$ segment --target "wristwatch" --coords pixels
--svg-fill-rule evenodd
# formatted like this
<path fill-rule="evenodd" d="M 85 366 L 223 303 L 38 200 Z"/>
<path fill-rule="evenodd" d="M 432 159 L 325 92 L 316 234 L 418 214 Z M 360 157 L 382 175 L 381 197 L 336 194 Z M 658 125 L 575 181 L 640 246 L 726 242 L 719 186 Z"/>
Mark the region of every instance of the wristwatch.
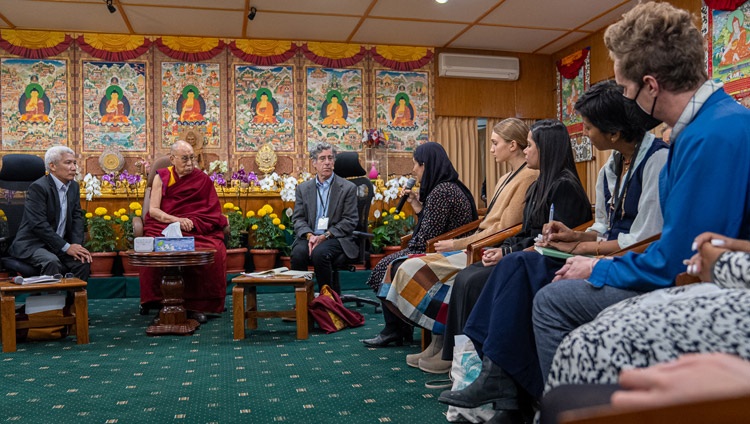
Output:
<path fill-rule="evenodd" d="M 324 237 L 326 240 L 332 238 L 333 236 L 331 232 L 330 231 L 326 231 L 324 234 Z"/>

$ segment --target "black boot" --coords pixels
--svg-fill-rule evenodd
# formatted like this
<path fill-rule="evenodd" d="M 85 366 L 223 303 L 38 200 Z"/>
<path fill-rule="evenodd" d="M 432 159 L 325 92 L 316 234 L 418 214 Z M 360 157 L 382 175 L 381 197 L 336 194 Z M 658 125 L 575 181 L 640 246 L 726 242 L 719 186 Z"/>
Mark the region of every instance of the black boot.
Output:
<path fill-rule="evenodd" d="M 516 386 L 514 382 L 500 367 L 496 365 L 485 355 L 482 362 L 482 369 L 480 374 L 473 383 L 461 390 L 454 391 L 448 390 L 442 392 L 438 400 L 442 403 L 454 406 L 469 408 L 474 408 L 489 403 L 493 403 L 493 409 L 513 410 L 518 409 L 517 392 Z"/>

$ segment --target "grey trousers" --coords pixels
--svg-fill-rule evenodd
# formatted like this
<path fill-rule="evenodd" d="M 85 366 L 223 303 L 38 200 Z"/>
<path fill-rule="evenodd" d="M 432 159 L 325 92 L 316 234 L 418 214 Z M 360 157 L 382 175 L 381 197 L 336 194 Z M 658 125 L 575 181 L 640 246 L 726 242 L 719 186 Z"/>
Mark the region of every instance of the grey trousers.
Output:
<path fill-rule="evenodd" d="M 548 285 L 541 289 L 534 297 L 532 316 L 536 345 L 543 378 L 546 380 L 556 351 L 564 338 L 574 329 L 593 320 L 600 312 L 609 306 L 642 293 L 637 291 L 627 290 L 606 286 L 599 288 L 593 286 L 585 280 L 562 280 Z"/>

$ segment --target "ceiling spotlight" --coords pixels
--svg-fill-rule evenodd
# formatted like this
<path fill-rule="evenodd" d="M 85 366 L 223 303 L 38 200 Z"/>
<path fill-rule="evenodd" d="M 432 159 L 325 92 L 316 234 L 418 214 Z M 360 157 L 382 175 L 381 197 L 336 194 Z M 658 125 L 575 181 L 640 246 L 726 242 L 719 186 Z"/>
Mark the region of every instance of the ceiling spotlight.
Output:
<path fill-rule="evenodd" d="M 448 0 L 434 0 L 438 3 L 443 4 L 447 3 Z"/>
<path fill-rule="evenodd" d="M 107 7 L 107 8 L 110 13 L 114 13 L 118 10 L 117 9 L 113 4 L 113 0 L 105 0 Z"/>
<path fill-rule="evenodd" d="M 250 10 L 249 15 L 248 13 L 247 17 L 250 21 L 254 20 L 255 16 L 256 16 L 257 10 L 255 7 L 251 7 Z"/>

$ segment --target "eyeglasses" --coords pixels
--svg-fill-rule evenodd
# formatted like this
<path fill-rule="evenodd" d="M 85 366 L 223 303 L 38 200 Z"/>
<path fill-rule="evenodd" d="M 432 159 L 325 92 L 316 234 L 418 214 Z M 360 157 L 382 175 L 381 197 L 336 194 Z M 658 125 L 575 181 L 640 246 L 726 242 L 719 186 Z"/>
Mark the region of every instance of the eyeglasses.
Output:
<path fill-rule="evenodd" d="M 324 161 L 331 161 L 331 162 L 335 161 L 335 157 L 332 155 L 328 156 L 318 156 L 316 160 L 319 161 L 323 162 Z"/>
<path fill-rule="evenodd" d="M 184 163 L 190 162 L 194 162 L 195 161 L 195 157 L 194 155 L 186 156 L 174 156 L 173 154 L 173 158 L 174 157 L 181 160 Z"/>
<path fill-rule="evenodd" d="M 73 273 L 67 272 L 64 276 L 61 274 L 54 274 L 53 277 L 54 278 L 58 280 L 65 279 L 70 279 L 75 277 Z"/>

